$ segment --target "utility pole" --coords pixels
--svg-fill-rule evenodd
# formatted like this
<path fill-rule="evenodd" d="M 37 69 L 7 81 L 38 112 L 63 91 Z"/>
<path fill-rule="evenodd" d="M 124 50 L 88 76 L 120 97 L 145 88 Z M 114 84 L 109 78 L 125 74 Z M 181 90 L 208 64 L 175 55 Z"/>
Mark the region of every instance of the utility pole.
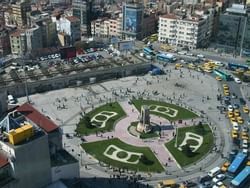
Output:
<path fill-rule="evenodd" d="M 28 87 L 27 82 L 26 71 L 24 67 L 24 78 L 25 92 L 27 100 L 27 103 L 31 103 L 30 102 L 28 91 Z M 22 66 L 24 66 L 24 58 L 22 55 Z"/>

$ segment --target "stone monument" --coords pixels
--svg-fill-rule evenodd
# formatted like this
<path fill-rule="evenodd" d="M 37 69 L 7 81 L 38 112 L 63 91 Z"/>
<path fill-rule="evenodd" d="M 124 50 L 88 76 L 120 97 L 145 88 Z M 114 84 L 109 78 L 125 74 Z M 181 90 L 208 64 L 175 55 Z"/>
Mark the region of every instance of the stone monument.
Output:
<path fill-rule="evenodd" d="M 152 127 L 151 128 L 150 119 L 150 115 L 148 106 L 144 105 L 141 107 L 141 111 L 140 118 L 139 122 L 137 126 L 137 131 L 142 133 L 142 132 L 146 133 L 150 132 Z"/>

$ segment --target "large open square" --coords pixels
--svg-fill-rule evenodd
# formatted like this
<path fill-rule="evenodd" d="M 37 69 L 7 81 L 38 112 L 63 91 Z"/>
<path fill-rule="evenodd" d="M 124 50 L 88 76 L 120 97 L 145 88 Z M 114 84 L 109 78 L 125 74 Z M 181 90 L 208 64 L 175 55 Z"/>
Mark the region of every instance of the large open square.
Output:
<path fill-rule="evenodd" d="M 148 75 L 136 77 L 128 77 L 81 87 L 64 89 L 30 96 L 31 100 L 37 108 L 46 114 L 60 125 L 65 135 L 74 135 L 79 134 L 91 147 L 91 143 L 98 143 L 105 155 L 104 147 L 109 139 L 116 138 L 129 145 L 137 147 L 147 147 L 159 162 L 159 164 L 169 172 L 178 172 L 185 166 L 195 162 L 205 166 L 202 161 L 206 159 L 207 154 L 212 148 L 213 143 L 209 145 L 201 156 L 196 156 L 188 162 L 181 162 L 178 156 L 172 154 L 172 149 L 164 146 L 175 142 L 176 128 L 186 127 L 196 125 L 202 121 L 215 126 L 213 123 L 218 121 L 218 116 L 216 112 L 216 97 L 219 87 L 218 82 L 213 78 L 199 72 L 191 71 L 187 69 L 176 70 L 171 66 L 165 69 L 167 75 L 154 76 Z M 151 121 L 161 126 L 161 131 L 156 133 L 157 137 L 150 137 L 146 139 L 141 139 L 137 136 L 129 133 L 128 128 L 132 122 L 136 122 L 140 113 L 140 108 L 143 104 L 149 106 Z M 71 139 L 64 137 L 65 147 L 75 148 L 78 152 L 82 140 L 75 137 Z M 107 157 L 101 157 L 89 148 L 85 150 L 93 157 L 80 156 L 82 161 L 91 161 L 95 158 L 107 164 Z M 133 170 L 145 171 L 146 168 L 136 167 L 136 164 L 131 164 L 126 168 Z M 116 167 L 124 167 L 121 160 L 108 165 Z M 91 128 L 84 126 L 84 117 L 89 117 L 86 120 L 91 122 Z M 178 136 L 178 144 L 183 140 L 185 133 L 180 132 Z M 109 146 L 110 150 L 114 150 L 115 146 L 112 142 Z M 147 168 L 151 172 L 161 172 L 153 168 Z M 182 75 L 182 78 L 178 79 L 178 87 L 176 84 L 178 75 Z M 209 87 L 205 87 L 201 88 L 205 82 Z M 213 144 L 221 142 L 216 139 Z M 205 112 L 209 112 L 210 116 L 206 116 Z M 107 149 L 106 154 L 111 153 Z M 24 101 L 25 97 L 19 100 Z M 178 150 L 179 154 L 182 151 Z"/>

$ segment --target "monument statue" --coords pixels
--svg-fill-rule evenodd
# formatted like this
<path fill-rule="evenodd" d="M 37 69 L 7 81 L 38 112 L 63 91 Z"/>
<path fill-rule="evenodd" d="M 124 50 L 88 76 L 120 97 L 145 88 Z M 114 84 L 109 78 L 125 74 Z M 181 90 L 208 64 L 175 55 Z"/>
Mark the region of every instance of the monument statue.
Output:
<path fill-rule="evenodd" d="M 144 105 L 141 108 L 141 112 L 139 122 L 137 126 L 137 131 L 142 133 L 142 132 L 146 133 L 150 132 L 152 127 L 151 128 L 150 119 L 150 115 L 148 106 Z"/>

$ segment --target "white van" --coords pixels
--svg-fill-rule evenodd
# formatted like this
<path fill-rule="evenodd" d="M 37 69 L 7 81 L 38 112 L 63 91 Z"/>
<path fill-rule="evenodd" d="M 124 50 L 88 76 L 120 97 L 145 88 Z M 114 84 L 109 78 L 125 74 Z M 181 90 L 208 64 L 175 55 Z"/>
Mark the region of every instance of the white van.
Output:
<path fill-rule="evenodd" d="M 10 104 L 14 104 L 15 102 L 15 101 L 14 97 L 11 95 L 6 96 L 8 97 L 8 103 Z"/>
<path fill-rule="evenodd" d="M 213 177 L 220 173 L 220 167 L 216 167 L 212 169 L 208 172 L 208 174 L 211 178 L 212 177 Z"/>

